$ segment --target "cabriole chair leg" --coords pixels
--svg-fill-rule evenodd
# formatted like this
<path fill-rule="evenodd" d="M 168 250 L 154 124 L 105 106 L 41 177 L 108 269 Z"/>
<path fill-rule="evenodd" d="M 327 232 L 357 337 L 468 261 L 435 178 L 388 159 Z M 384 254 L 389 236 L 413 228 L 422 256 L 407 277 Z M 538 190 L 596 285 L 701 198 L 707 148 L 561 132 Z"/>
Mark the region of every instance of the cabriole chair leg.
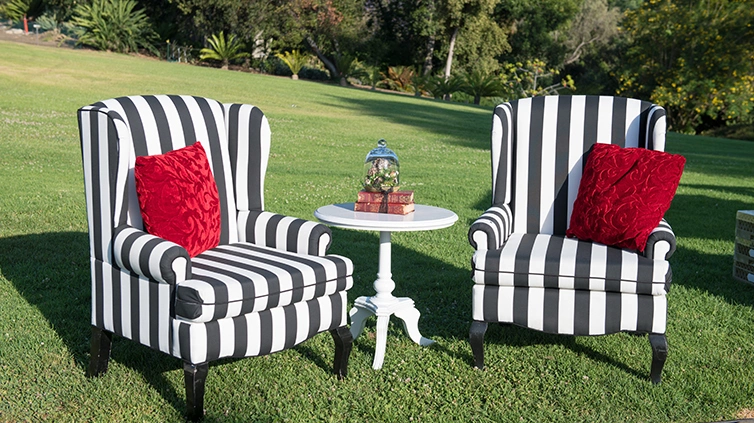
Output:
<path fill-rule="evenodd" d="M 343 379 L 347 376 L 349 359 L 352 348 L 353 338 L 349 329 L 344 326 L 331 330 L 330 331 L 335 343 L 334 373 L 337 375 L 338 379 Z"/>
<path fill-rule="evenodd" d="M 184 362 L 184 373 L 186 393 L 187 417 L 189 420 L 195 422 L 200 420 L 204 414 L 204 409 L 203 404 L 205 383 L 208 372 L 208 363 L 194 364 L 188 362 Z"/>
<path fill-rule="evenodd" d="M 650 376 L 653 383 L 657 384 L 661 383 L 661 373 L 667 357 L 668 351 L 668 346 L 666 336 L 663 334 L 649 334 L 649 339 L 652 349 L 653 355 Z"/>
<path fill-rule="evenodd" d="M 473 321 L 469 333 L 469 340 L 474 358 L 474 366 L 479 369 L 484 369 L 484 355 L 483 348 L 484 336 L 488 326 L 488 322 L 477 321 Z"/>
<path fill-rule="evenodd" d="M 87 373 L 87 377 L 96 377 L 107 372 L 112 340 L 112 333 L 92 325 L 90 357 L 89 367 Z"/>

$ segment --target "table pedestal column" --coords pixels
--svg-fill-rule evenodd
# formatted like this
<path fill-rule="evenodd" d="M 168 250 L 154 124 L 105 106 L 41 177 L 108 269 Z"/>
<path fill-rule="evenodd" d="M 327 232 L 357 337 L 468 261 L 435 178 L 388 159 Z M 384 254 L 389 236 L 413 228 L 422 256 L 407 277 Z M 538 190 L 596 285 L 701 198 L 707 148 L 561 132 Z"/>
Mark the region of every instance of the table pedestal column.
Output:
<path fill-rule="evenodd" d="M 392 295 L 395 285 L 391 272 L 391 231 L 380 231 L 379 264 L 377 278 L 374 283 L 374 288 L 377 294 L 371 297 L 364 296 L 357 298 L 350 312 L 351 322 L 350 330 L 354 339 L 358 338 L 364 327 L 366 318 L 373 314 L 377 317 L 376 332 L 376 347 L 373 368 L 380 369 L 383 363 L 386 347 L 387 330 L 390 316 L 394 315 L 402 320 L 404 329 L 411 340 L 420 345 L 425 346 L 430 345 L 435 342 L 420 335 L 418 327 L 420 312 L 416 308 L 412 299 L 406 297 L 398 298 Z"/>

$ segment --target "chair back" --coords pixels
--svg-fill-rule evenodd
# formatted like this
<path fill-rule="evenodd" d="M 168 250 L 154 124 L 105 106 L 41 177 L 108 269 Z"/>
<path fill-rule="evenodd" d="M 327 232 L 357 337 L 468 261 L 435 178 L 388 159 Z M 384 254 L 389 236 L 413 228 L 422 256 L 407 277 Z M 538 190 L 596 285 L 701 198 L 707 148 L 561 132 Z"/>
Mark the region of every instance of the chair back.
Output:
<path fill-rule="evenodd" d="M 664 151 L 666 126 L 665 109 L 649 102 L 632 99 L 604 96 L 547 96 L 521 99 L 502 104 L 494 108 L 491 149 L 492 159 L 493 205 L 508 204 L 513 214 L 513 232 L 565 235 L 584 166 L 585 153 L 596 143 L 611 143 L 626 147 L 639 147 Z"/>
<path fill-rule="evenodd" d="M 199 97 L 167 95 L 121 97 L 102 101 L 81 108 L 78 113 L 81 139 L 92 257 L 110 262 L 110 243 L 114 228 L 124 224 L 143 229 L 134 180 L 134 165 L 136 156 L 163 154 L 200 141 L 204 148 L 218 188 L 221 210 L 221 228 L 220 245 L 238 241 L 237 216 L 239 210 L 263 210 L 263 185 L 269 151 L 269 127 L 266 119 L 259 109 L 248 105 L 224 105 L 214 100 Z"/>

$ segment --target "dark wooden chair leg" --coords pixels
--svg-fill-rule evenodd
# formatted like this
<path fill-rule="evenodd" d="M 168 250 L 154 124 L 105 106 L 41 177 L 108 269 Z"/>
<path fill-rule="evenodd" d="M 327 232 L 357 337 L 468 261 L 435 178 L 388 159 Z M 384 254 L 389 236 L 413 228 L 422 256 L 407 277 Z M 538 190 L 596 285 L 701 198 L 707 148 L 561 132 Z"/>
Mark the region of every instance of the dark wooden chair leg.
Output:
<path fill-rule="evenodd" d="M 473 321 L 469 333 L 469 340 L 474 358 L 474 366 L 479 369 L 484 369 L 484 355 L 483 348 L 484 336 L 488 326 L 488 322 L 477 321 Z"/>
<path fill-rule="evenodd" d="M 653 353 L 650 377 L 653 383 L 657 384 L 661 383 L 661 373 L 667 357 L 668 351 L 668 346 L 666 336 L 663 334 L 649 334 L 649 339 Z"/>
<path fill-rule="evenodd" d="M 208 363 L 194 364 L 188 362 L 184 362 L 184 371 L 187 405 L 187 418 L 191 421 L 195 422 L 201 420 L 204 414 L 204 408 L 203 403 L 206 377 L 208 373 Z"/>
<path fill-rule="evenodd" d="M 347 327 L 343 326 L 330 331 L 335 343 L 334 373 L 337 375 L 338 379 L 343 379 L 347 376 L 349 359 L 352 348 L 353 338 L 350 331 Z"/>
<path fill-rule="evenodd" d="M 87 377 L 96 377 L 107 372 L 111 348 L 112 338 L 112 333 L 92 325 L 90 357 L 89 367 L 87 373 Z"/>

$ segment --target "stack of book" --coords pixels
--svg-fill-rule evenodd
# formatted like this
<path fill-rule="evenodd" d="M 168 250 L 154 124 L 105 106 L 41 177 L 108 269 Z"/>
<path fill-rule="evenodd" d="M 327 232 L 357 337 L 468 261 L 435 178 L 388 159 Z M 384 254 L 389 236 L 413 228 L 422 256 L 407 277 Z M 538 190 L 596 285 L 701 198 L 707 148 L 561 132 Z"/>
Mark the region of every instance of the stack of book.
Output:
<path fill-rule="evenodd" d="M 414 211 L 414 191 L 397 191 L 389 193 L 377 192 L 370 192 L 362 190 L 358 192 L 358 198 L 354 208 L 355 211 L 395 214 L 405 215 Z"/>

